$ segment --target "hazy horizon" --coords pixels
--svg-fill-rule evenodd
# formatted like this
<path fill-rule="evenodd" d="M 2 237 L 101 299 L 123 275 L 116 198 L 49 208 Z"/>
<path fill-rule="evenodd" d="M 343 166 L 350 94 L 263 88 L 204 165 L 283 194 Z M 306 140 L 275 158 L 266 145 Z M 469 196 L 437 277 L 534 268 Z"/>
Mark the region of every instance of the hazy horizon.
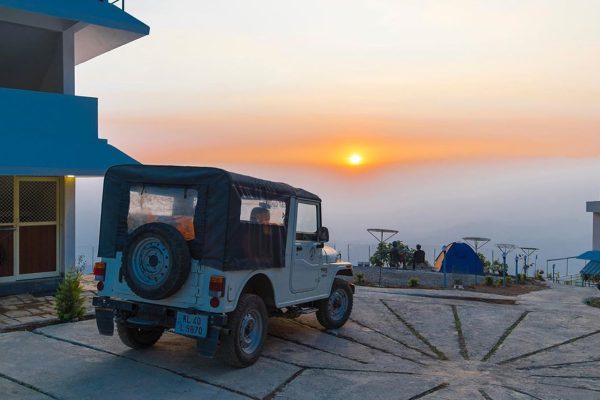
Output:
<path fill-rule="evenodd" d="M 365 229 L 375 227 L 400 230 L 396 238 L 413 247 L 418 243 L 422 244 L 430 261 L 443 245 L 467 236 L 482 236 L 491 238 L 492 242 L 482 249 L 487 258 L 500 255 L 494 244 L 508 242 L 524 247 L 539 247 L 538 268 L 545 269 L 545 259 L 577 255 L 591 248 L 592 215 L 585 212 L 585 201 L 597 198 L 598 190 L 588 182 L 600 180 L 600 159 L 562 159 L 480 164 L 476 163 L 440 167 L 430 166 L 382 171 L 376 174 L 350 180 L 336 173 L 327 173 L 316 168 L 300 169 L 296 167 L 281 168 L 221 166 L 239 172 L 288 183 L 313 191 L 323 199 L 323 219 L 331 234 L 331 241 L 346 257 L 347 244 L 351 244 L 351 262 L 367 261 L 368 244 L 374 248 L 375 242 Z M 101 189 L 101 178 L 77 180 L 77 219 L 78 245 L 97 245 L 97 238 Z M 570 272 L 582 267 L 583 261 L 571 261 Z M 558 262 L 556 271 L 564 270 L 564 263 Z M 515 263 L 511 254 L 508 265 Z"/>

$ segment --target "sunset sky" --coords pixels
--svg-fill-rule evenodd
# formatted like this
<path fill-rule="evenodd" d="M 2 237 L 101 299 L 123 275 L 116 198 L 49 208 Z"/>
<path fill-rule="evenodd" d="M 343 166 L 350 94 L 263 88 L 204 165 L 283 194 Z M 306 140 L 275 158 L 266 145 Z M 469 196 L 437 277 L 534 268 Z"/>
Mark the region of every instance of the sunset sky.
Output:
<path fill-rule="evenodd" d="M 572 255 L 591 246 L 591 216 L 585 213 L 585 201 L 600 198 L 600 23 L 600 1 L 426 1 L 267 1 L 127 0 L 127 11 L 151 26 L 151 35 L 77 67 L 77 93 L 100 98 L 100 135 L 144 163 L 213 165 L 290 183 L 316 192 L 325 200 L 325 220 L 337 242 L 370 243 L 364 229 L 374 224 L 401 230 L 400 238 L 413 245 L 418 241 L 432 249 L 463 236 L 491 236 L 495 241 L 542 247 L 541 257 Z M 360 156 L 359 166 L 348 163 L 351 155 Z"/>

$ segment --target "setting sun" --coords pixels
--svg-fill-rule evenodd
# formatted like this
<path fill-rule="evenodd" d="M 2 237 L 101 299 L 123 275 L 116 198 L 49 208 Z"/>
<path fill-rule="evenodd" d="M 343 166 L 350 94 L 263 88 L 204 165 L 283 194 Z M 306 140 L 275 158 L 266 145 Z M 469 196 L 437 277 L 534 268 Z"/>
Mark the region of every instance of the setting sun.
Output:
<path fill-rule="evenodd" d="M 357 154 L 353 154 L 349 156 L 348 159 L 349 164 L 354 165 L 358 165 L 362 164 L 363 160 L 363 158 L 361 155 Z"/>

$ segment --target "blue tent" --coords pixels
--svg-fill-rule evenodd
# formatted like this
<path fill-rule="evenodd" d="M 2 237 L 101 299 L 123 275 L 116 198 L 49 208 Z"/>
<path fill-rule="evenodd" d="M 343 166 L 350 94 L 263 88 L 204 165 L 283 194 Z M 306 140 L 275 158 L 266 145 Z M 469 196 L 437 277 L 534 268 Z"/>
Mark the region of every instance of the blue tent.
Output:
<path fill-rule="evenodd" d="M 484 275 L 483 266 L 478 256 L 472 248 L 468 244 L 459 242 L 453 242 L 445 247 L 445 250 L 436 258 L 434 266 L 438 272 L 444 272 L 444 266 L 448 273 L 456 273 L 469 274 Z"/>

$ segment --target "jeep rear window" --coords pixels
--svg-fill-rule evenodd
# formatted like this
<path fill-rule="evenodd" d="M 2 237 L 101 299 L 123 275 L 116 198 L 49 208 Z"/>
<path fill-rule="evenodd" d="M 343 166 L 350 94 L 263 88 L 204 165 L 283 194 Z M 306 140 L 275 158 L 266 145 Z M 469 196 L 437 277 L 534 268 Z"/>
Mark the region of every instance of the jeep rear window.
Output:
<path fill-rule="evenodd" d="M 286 204 L 285 202 L 277 200 L 270 200 L 245 197 L 241 197 L 240 221 L 265 225 L 278 225 L 283 226 L 285 222 Z"/>
<path fill-rule="evenodd" d="M 195 239 L 195 233 L 193 220 L 198 197 L 196 189 L 184 188 L 139 185 L 130 187 L 130 201 L 127 221 L 129 234 L 139 227 L 145 224 L 156 222 L 169 224 L 173 226 L 181 233 L 185 240 L 189 241 Z"/>

